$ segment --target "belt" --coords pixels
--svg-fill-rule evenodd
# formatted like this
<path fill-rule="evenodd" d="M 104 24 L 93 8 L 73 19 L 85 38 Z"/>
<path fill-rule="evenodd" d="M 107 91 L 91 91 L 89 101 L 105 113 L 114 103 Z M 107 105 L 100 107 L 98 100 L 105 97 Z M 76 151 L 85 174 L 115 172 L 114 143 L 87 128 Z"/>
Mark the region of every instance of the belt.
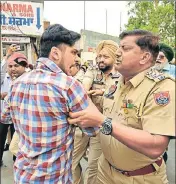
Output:
<path fill-rule="evenodd" d="M 126 176 L 130 177 L 131 176 L 135 176 L 144 175 L 152 173 L 156 171 L 155 166 L 154 168 L 153 164 L 151 164 L 142 168 L 132 171 L 125 171 L 117 169 L 117 168 L 109 163 L 111 167 L 112 167 L 117 171 L 121 173 Z M 162 163 L 162 159 L 156 161 L 153 163 L 155 163 L 160 167 Z"/>

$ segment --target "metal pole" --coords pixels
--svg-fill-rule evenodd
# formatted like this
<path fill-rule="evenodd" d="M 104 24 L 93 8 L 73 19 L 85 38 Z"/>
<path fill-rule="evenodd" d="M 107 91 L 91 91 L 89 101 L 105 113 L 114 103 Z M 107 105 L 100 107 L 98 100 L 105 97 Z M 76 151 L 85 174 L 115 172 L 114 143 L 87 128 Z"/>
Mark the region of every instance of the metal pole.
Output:
<path fill-rule="evenodd" d="M 121 23 L 121 16 L 122 12 L 120 12 L 120 34 L 122 30 Z"/>
<path fill-rule="evenodd" d="M 85 0 L 84 2 L 84 31 L 85 29 Z"/>
<path fill-rule="evenodd" d="M 107 33 L 107 8 L 106 10 L 106 35 Z"/>

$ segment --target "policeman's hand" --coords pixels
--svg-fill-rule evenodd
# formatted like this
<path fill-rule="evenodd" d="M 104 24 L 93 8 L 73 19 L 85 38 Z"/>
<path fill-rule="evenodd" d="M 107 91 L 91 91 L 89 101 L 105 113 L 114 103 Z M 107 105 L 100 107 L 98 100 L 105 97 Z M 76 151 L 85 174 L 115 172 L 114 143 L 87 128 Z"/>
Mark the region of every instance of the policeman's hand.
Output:
<path fill-rule="evenodd" d="M 105 116 L 99 112 L 99 111 L 96 106 L 95 106 L 91 100 L 89 100 L 89 106 L 84 110 L 77 112 L 73 112 L 75 113 L 71 112 L 69 114 L 70 118 L 68 120 L 69 124 L 76 124 L 81 127 L 83 128 L 90 127 L 100 127 L 104 120 L 105 120 Z"/>
<path fill-rule="evenodd" d="M 95 89 L 97 90 L 91 90 L 87 92 L 88 95 L 97 96 L 102 96 L 104 93 L 105 92 L 100 89 Z"/>

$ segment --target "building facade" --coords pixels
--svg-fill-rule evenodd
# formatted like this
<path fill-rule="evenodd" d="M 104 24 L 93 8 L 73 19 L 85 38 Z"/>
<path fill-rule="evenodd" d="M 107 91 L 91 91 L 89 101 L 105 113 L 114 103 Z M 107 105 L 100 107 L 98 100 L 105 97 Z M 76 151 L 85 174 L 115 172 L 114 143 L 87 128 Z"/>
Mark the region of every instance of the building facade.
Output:
<path fill-rule="evenodd" d="M 1 58 L 6 55 L 6 51 L 7 47 L 12 44 L 16 44 L 20 46 L 19 52 L 21 52 L 27 56 L 30 63 L 35 63 L 36 60 L 38 56 L 37 47 L 39 39 L 42 34 L 44 29 L 43 26 L 43 1 L 1 1 L 0 4 L 1 14 L 0 12 L 1 17 L 0 21 L 1 27 Z"/>
<path fill-rule="evenodd" d="M 95 62 L 96 54 L 96 46 L 101 42 L 99 41 L 106 40 L 112 40 L 118 43 L 119 43 L 119 38 L 111 35 L 105 34 L 100 33 L 87 30 L 81 30 L 81 37 L 80 46 L 82 51 L 81 54 L 81 59 L 82 57 L 83 61 L 87 61 L 90 65 L 96 65 L 96 60 Z"/>

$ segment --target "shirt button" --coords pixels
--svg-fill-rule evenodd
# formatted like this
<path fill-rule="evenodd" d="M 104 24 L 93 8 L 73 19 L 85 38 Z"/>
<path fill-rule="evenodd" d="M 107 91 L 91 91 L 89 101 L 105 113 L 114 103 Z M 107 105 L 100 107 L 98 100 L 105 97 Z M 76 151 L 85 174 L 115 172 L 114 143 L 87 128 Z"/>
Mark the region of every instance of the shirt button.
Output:
<path fill-rule="evenodd" d="M 121 97 L 124 97 L 125 96 L 124 93 L 121 93 Z"/>

